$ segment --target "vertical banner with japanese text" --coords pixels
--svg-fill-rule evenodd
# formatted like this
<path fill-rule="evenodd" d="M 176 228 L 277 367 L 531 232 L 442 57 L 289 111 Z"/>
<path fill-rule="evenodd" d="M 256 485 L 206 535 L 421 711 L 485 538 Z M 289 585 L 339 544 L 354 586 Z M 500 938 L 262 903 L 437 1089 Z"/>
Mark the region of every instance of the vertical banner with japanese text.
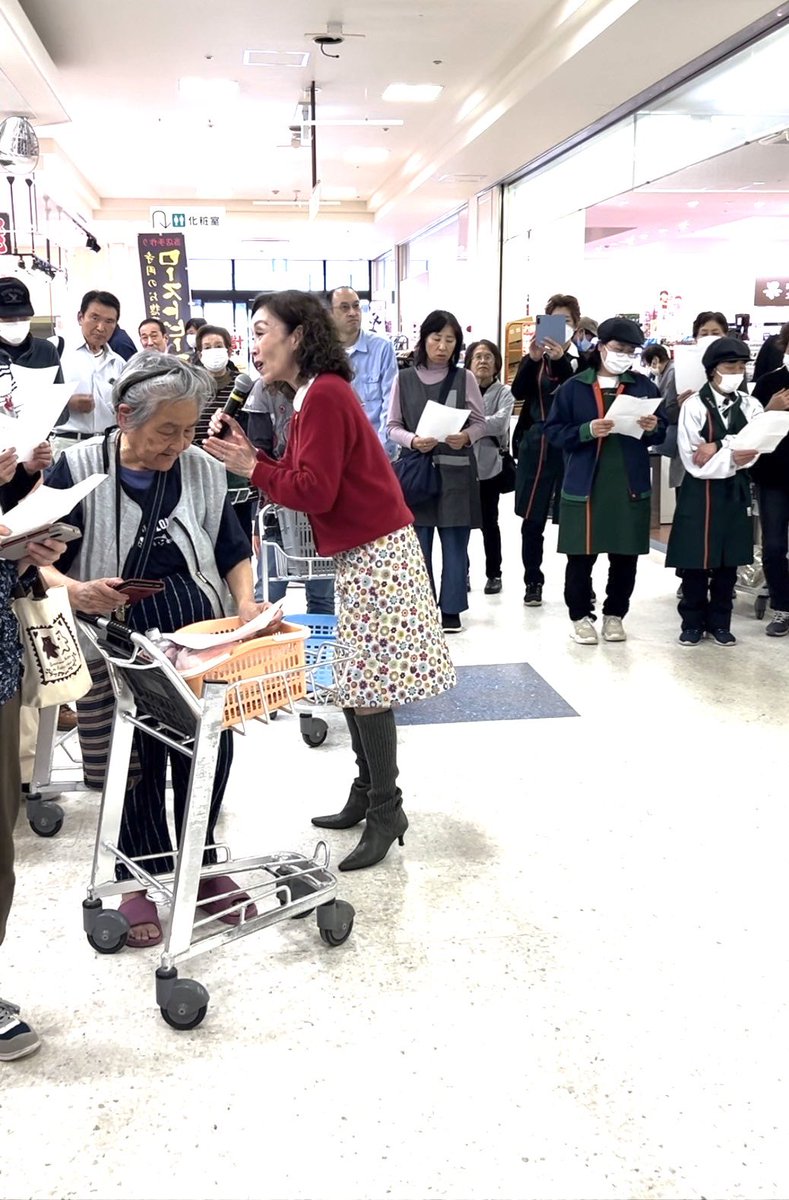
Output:
<path fill-rule="evenodd" d="M 190 294 L 184 234 L 172 233 L 168 234 L 138 234 L 138 245 L 146 312 L 147 316 L 158 318 L 164 323 L 168 339 L 174 344 L 176 351 L 180 353 L 185 331 L 185 325 L 190 313 Z"/>

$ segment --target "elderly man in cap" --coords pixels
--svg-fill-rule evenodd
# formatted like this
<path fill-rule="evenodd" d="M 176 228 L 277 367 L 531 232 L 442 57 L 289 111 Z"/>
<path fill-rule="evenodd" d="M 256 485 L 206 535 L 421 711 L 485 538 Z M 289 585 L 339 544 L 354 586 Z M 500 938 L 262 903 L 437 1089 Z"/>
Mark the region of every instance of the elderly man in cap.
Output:
<path fill-rule="evenodd" d="M 667 421 L 654 382 L 631 369 L 645 334 L 634 321 L 617 317 L 600 323 L 597 346 L 587 358 L 587 367 L 560 386 L 544 429 L 549 441 L 564 452 L 566 464 L 561 496 L 558 550 L 568 556 L 565 580 L 565 599 L 571 619 L 571 639 L 583 645 L 597 644 L 591 571 L 599 553 L 608 554 L 609 570 L 603 613 L 602 636 L 608 643 L 627 640 L 623 624 L 635 584 L 638 556 L 649 552 L 651 480 L 648 446 L 663 442 Z M 629 433 L 614 432 L 614 421 L 606 416 L 615 399 L 622 394 L 648 401 L 653 410 L 634 418 Z"/>
<path fill-rule="evenodd" d="M 734 450 L 730 445 L 731 437 L 764 412 L 761 404 L 744 390 L 745 368 L 750 358 L 749 348 L 736 337 L 719 337 L 706 348 L 701 361 L 708 379 L 700 391 L 685 400 L 679 412 L 678 449 L 686 474 L 679 492 L 666 557 L 666 566 L 682 568 L 683 585 L 678 609 L 682 623 L 679 641 L 683 647 L 696 647 L 706 635 L 718 646 L 729 647 L 737 644 L 730 628 L 737 568 L 753 561 L 754 537 L 748 469 L 759 456 L 749 449 Z"/>
<path fill-rule="evenodd" d="M 34 313 L 28 288 L 22 281 L 13 277 L 2 277 L 0 281 L 0 405 L 8 411 L 14 411 L 13 393 L 16 388 L 10 366 L 15 365 L 32 369 L 56 367 L 57 373 L 53 382 L 62 382 L 59 356 L 56 349 L 49 341 L 33 337 L 30 331 L 31 319 Z"/>

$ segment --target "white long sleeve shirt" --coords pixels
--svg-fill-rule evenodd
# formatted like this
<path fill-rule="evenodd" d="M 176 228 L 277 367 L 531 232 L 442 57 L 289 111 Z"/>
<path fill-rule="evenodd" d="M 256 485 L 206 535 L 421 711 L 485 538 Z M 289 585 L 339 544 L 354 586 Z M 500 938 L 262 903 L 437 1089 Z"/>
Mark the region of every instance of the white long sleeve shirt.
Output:
<path fill-rule="evenodd" d="M 699 479 L 724 479 L 733 476 L 737 470 L 749 468 L 757 460 L 758 454 L 741 467 L 733 463 L 730 434 L 723 438 L 721 447 L 702 467 L 693 462 L 693 456 L 701 444 L 708 441 L 707 428 L 708 410 L 698 392 L 685 400 L 679 411 L 677 442 L 680 458 L 686 471 Z M 760 402 L 742 392 L 742 412 L 749 423 L 763 414 L 764 410 Z M 719 394 L 713 388 L 713 395 L 724 424 L 728 425 L 728 418 L 733 396 Z"/>
<path fill-rule="evenodd" d="M 112 399 L 113 385 L 125 367 L 125 361 L 107 346 L 96 356 L 84 342 L 79 346 L 63 353 L 61 363 L 65 382 L 72 385 L 72 394 L 80 392 L 92 393 L 94 397 L 94 409 L 87 413 L 69 412 L 67 421 L 60 423 L 56 432 L 63 430 L 81 434 L 102 433 L 116 423 Z"/>

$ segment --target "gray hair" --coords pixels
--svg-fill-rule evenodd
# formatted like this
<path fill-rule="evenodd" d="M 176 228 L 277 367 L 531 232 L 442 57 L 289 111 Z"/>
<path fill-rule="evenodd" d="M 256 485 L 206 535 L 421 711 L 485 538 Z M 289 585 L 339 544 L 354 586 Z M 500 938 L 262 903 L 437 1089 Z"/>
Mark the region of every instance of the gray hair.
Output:
<path fill-rule="evenodd" d="M 173 355 L 154 351 L 143 350 L 130 358 L 122 374 L 114 384 L 112 398 L 116 417 L 121 403 L 130 409 L 128 424 L 129 428 L 138 428 L 146 424 L 161 406 L 190 398 L 198 402 L 198 413 L 215 397 L 216 389 L 210 374 L 204 368 L 183 362 Z"/>

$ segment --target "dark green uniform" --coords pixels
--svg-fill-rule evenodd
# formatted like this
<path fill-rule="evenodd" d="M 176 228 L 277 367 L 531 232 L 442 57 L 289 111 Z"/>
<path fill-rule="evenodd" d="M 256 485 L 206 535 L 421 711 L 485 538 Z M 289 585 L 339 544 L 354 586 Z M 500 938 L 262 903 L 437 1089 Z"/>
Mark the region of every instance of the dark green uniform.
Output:
<path fill-rule="evenodd" d="M 558 551 L 568 555 L 583 555 L 603 553 L 621 555 L 641 555 L 649 552 L 651 502 L 649 494 L 642 496 L 631 496 L 621 444 L 625 435 L 611 434 L 598 442 L 598 455 L 591 495 L 588 500 L 570 498 L 562 491 Z M 606 413 L 617 394 L 617 388 L 607 388 L 601 392 Z"/>
<path fill-rule="evenodd" d="M 667 549 L 666 566 L 684 569 L 711 569 L 744 565 L 752 562 L 754 539 L 749 478 L 747 472 L 739 470 L 733 476 L 721 479 L 700 479 L 687 472 L 678 493 L 676 510 Z M 721 442 L 726 435 L 739 432 L 747 423 L 739 398 L 734 400 L 725 419 L 721 416 L 710 385 L 706 384 L 698 395 L 707 410 L 707 421 L 703 436 L 706 442 Z"/>

